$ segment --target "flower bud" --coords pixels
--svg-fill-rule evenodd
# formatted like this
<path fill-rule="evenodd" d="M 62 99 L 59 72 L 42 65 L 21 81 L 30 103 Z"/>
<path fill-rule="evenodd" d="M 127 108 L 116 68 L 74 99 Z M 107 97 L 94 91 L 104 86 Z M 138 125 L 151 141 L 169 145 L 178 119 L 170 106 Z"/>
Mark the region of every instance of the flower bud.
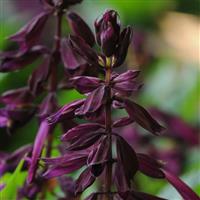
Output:
<path fill-rule="evenodd" d="M 95 22 L 96 39 L 98 44 L 100 45 L 104 54 L 108 57 L 109 57 L 115 53 L 116 47 L 119 39 L 120 33 L 120 24 L 117 12 L 116 12 L 112 10 L 109 10 L 105 12 L 102 17 L 98 18 Z"/>

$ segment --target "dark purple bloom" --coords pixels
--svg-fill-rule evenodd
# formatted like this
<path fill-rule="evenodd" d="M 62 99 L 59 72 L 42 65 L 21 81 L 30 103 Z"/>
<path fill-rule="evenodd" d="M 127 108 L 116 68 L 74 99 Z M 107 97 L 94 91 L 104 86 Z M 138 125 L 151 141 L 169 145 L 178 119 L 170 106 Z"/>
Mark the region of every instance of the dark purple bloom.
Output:
<path fill-rule="evenodd" d="M 83 152 L 78 152 L 72 153 L 74 152 L 69 152 L 60 157 L 56 158 L 49 158 L 43 159 L 48 165 L 53 166 L 47 170 L 44 175 L 45 178 L 50 178 L 60 176 L 66 174 L 68 174 L 80 168 L 85 165 L 87 159 L 88 153 L 87 151 L 81 151 Z"/>
<path fill-rule="evenodd" d="M 41 121 L 44 120 L 57 110 L 58 108 L 57 100 L 56 95 L 55 93 L 49 93 L 40 105 L 39 109 L 37 114 L 39 118 Z"/>
<path fill-rule="evenodd" d="M 21 126 L 30 120 L 35 112 L 35 108 L 34 107 L 22 108 L 24 107 L 20 108 L 7 106 L 7 107 L 0 109 L 0 127 L 2 127 L 7 128 L 9 132 L 11 131 L 15 128 Z"/>
<path fill-rule="evenodd" d="M 124 100 L 125 107 L 130 117 L 135 121 L 141 126 L 145 129 L 157 135 L 158 134 L 164 130 L 164 128 L 156 122 L 146 110 L 141 106 L 135 103 L 134 102 L 127 99 Z"/>
<path fill-rule="evenodd" d="M 93 174 L 91 174 L 90 168 L 88 168 L 84 170 L 79 177 L 76 182 L 75 190 L 75 194 L 83 192 L 86 189 L 91 185 L 92 185 L 95 180 L 95 176 L 94 178 Z"/>
<path fill-rule="evenodd" d="M 90 45 L 86 43 L 83 39 L 77 36 L 72 36 L 71 34 L 70 39 L 70 40 L 72 44 L 72 48 L 74 48 L 77 52 L 80 55 L 89 63 L 94 65 L 98 65 L 98 56 L 96 52 L 92 49 Z"/>
<path fill-rule="evenodd" d="M 73 49 L 71 42 L 70 43 L 69 39 L 63 39 L 61 43 L 61 50 L 60 48 L 62 60 L 66 69 L 69 70 L 75 70 L 79 68 L 84 66 L 86 63 L 86 61 L 74 50 L 76 49 Z"/>
<path fill-rule="evenodd" d="M 110 150 L 108 137 L 106 136 L 104 136 L 98 143 L 93 146 L 92 150 L 89 155 L 87 161 L 87 163 L 90 167 L 91 165 L 91 170 L 92 174 L 96 177 L 100 175 L 102 172 L 105 166 L 105 163 L 109 161 L 109 154 Z"/>
<path fill-rule="evenodd" d="M 70 118 L 73 118 L 74 116 L 75 110 L 79 107 L 84 103 L 84 100 L 78 100 L 74 101 L 64 106 L 59 110 L 56 113 L 52 114 L 49 118 L 48 116 L 48 121 L 50 124 L 54 124 Z"/>
<path fill-rule="evenodd" d="M 138 169 L 138 162 L 136 154 L 130 145 L 120 136 L 119 135 L 116 139 L 117 157 L 117 159 L 120 166 L 121 164 L 122 169 L 124 172 L 125 178 L 128 182 L 128 185 L 130 185 L 130 181 L 133 177 L 137 171 Z"/>
<path fill-rule="evenodd" d="M 101 47 L 104 54 L 108 57 L 109 57 L 115 53 L 117 45 L 119 40 L 120 32 L 120 23 L 117 12 L 116 12 L 113 10 L 109 10 L 105 12 L 102 17 L 98 18 L 95 22 L 96 38 L 98 43 Z"/>
<path fill-rule="evenodd" d="M 160 163 L 156 160 L 149 156 L 144 154 L 137 154 L 137 156 L 139 163 L 139 169 L 140 171 L 148 176 L 155 178 L 165 178 L 165 175 L 161 169 L 163 167 L 161 163 Z"/>
<path fill-rule="evenodd" d="M 81 17 L 77 14 L 73 12 L 68 12 L 67 15 L 67 19 L 72 30 L 74 34 L 75 35 L 81 37 L 84 41 L 85 39 L 85 42 L 91 46 L 93 46 L 95 42 L 95 39 L 93 34 L 89 27 Z"/>
<path fill-rule="evenodd" d="M 138 91 L 142 85 L 139 83 L 135 81 L 135 77 L 136 79 L 139 74 L 139 71 L 137 70 L 128 70 L 128 71 L 119 75 L 115 74 L 114 78 L 112 80 L 112 87 L 115 93 L 117 93 L 125 96 L 129 96 L 134 92 Z"/>
<path fill-rule="evenodd" d="M 139 71 L 130 70 L 121 74 L 113 73 L 113 68 L 122 64 L 125 60 L 132 34 L 132 28 L 126 27 L 120 34 L 120 24 L 118 20 L 118 14 L 114 11 L 106 11 L 102 18 L 96 21 L 96 37 L 97 41 L 103 50 L 99 53 L 92 49 L 93 43 L 93 37 L 85 22 L 77 15 L 73 13 L 68 14 L 69 20 L 74 33 L 68 40 L 64 40 L 61 49 L 61 53 L 66 69 L 76 74 L 71 80 L 74 87 L 81 93 L 86 95 L 85 99 L 72 102 L 64 106 L 54 114 L 48 117 L 49 124 L 55 125 L 55 124 L 75 121 L 74 117 L 90 121 L 88 122 L 83 121 L 81 125 L 72 122 L 72 128 L 67 127 L 67 132 L 60 137 L 63 141 L 64 154 L 56 158 L 44 158 L 46 166 L 44 176 L 46 178 L 51 178 L 68 174 L 83 167 L 86 167 L 76 182 L 75 193 L 82 193 L 95 181 L 96 177 L 100 177 L 104 187 L 102 192 L 98 192 L 90 195 L 87 199 L 93 200 L 97 200 L 99 195 L 103 195 L 108 199 L 139 199 L 144 200 L 149 199 L 161 200 L 162 198 L 133 190 L 131 182 L 138 171 L 155 178 L 166 178 L 166 174 L 161 163 L 144 154 L 137 154 L 125 139 L 115 130 L 133 122 L 138 124 L 148 131 L 154 134 L 158 134 L 164 129 L 143 107 L 126 98 L 139 89 L 141 85 L 134 80 L 139 75 Z M 101 67 L 101 70 L 105 76 L 103 81 L 97 77 L 83 76 L 77 75 L 76 70 L 85 62 L 90 66 Z M 121 118 L 113 122 L 112 113 L 112 108 L 117 109 L 124 108 L 129 116 Z M 62 1 L 56 2 L 47 1 L 59 10 L 64 6 Z M 113 179 L 113 175 L 115 175 L 114 180 L 116 191 L 112 193 Z M 187 189 L 187 195 L 192 196 L 191 191 Z M 170 181 L 177 186 L 173 180 L 168 176 Z M 115 148 L 112 148 L 115 141 Z M 115 170 L 113 172 L 113 166 L 115 166 Z M 51 113 L 52 111 L 44 113 Z M 37 155 L 39 154 L 37 149 Z"/>
<path fill-rule="evenodd" d="M 15 169 L 19 163 L 21 159 L 23 159 L 26 154 L 30 153 L 30 152 L 32 148 L 32 146 L 31 145 L 28 145 L 24 146 L 11 153 L 6 153 L 0 152 L 0 178 L 4 173 L 9 172 L 11 172 L 15 170 Z"/>
<path fill-rule="evenodd" d="M 95 123 L 87 123 L 79 125 L 78 125 L 75 127 L 69 130 L 68 131 L 68 132 L 63 135 L 61 139 L 64 141 L 66 140 L 67 141 L 72 140 L 77 137 L 84 137 L 82 136 L 89 133 L 94 133 L 99 130 L 98 129 L 102 128 L 102 125 Z"/>
<path fill-rule="evenodd" d="M 101 86 L 99 87 L 90 93 L 84 102 L 84 103 L 76 112 L 77 115 L 84 115 L 93 113 L 97 111 L 105 102 L 105 86 Z"/>
<path fill-rule="evenodd" d="M 49 57 L 46 57 L 41 65 L 36 68 L 31 75 L 28 82 L 29 88 L 32 94 L 35 95 L 39 94 L 42 90 L 43 89 L 43 85 L 47 79 L 49 75 L 50 71 L 50 66 L 49 61 L 50 63 Z"/>
<path fill-rule="evenodd" d="M 50 13 L 42 12 L 36 16 L 27 24 L 18 31 L 18 32 L 8 38 L 11 40 L 19 43 L 20 48 L 26 50 L 30 48 L 37 43 L 38 43 L 38 41 L 43 29 L 46 22 Z"/>
<path fill-rule="evenodd" d="M 0 102 L 4 103 L 5 104 L 13 107 L 18 106 L 16 107 L 21 107 L 25 106 L 32 105 L 33 97 L 30 91 L 27 87 L 23 87 L 25 88 L 21 88 L 7 91 L 3 93 L 0 97 Z"/>
<path fill-rule="evenodd" d="M 114 65 L 116 67 L 121 65 L 124 61 L 126 57 L 128 50 L 128 48 L 132 38 L 132 31 L 131 27 L 126 27 L 128 28 L 125 28 L 122 32 L 120 36 L 119 43 L 119 44 L 116 51 L 115 58 L 116 56 L 116 61 Z"/>
<path fill-rule="evenodd" d="M 104 82 L 98 78 L 94 77 L 84 76 L 77 76 L 71 79 L 74 86 L 80 93 L 85 94 L 89 93 L 98 88 L 100 84 L 100 83 Z"/>
<path fill-rule="evenodd" d="M 34 46 L 31 48 L 27 50 L 22 50 L 15 52 L 10 52 L 4 53 L 0 55 L 1 60 L 0 67 L 0 72 L 6 72 L 15 71 L 21 69 L 35 61 L 39 56 L 44 54 L 48 53 L 47 49 L 45 47 L 41 46 L 37 45 L 39 46 Z"/>

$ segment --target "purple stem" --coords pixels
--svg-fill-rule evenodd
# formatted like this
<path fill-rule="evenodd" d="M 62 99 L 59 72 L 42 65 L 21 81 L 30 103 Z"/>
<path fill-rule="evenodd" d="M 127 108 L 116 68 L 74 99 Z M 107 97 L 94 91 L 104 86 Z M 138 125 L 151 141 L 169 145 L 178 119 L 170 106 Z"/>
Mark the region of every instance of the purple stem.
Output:
<path fill-rule="evenodd" d="M 106 90 L 106 97 L 105 114 L 105 121 L 106 133 L 108 134 L 109 144 L 109 160 L 107 164 L 105 181 L 105 185 L 106 199 L 109 200 L 110 198 L 111 189 L 112 183 L 112 125 L 111 110 L 111 106 L 112 102 L 111 97 L 111 88 L 110 84 L 111 72 L 111 66 L 109 63 L 106 67 L 106 74 L 105 78 Z"/>

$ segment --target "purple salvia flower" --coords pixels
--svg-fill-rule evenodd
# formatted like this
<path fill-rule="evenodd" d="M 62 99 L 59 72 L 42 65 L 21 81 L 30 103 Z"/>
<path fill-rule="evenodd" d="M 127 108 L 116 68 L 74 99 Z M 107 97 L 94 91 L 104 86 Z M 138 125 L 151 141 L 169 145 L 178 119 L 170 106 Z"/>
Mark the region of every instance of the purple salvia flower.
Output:
<path fill-rule="evenodd" d="M 27 50 L 20 50 L 16 52 L 11 51 L 11 52 L 4 53 L 0 54 L 1 63 L 0 64 L 0 72 L 9 72 L 18 70 L 23 68 L 28 65 L 32 63 L 40 56 L 48 53 L 48 50 L 43 46 L 36 45 L 38 46 L 33 46 L 33 47 Z"/>
<path fill-rule="evenodd" d="M 82 67 L 86 64 L 86 62 L 72 47 L 72 45 L 70 41 L 68 40 L 70 39 L 62 39 L 61 46 L 61 54 L 62 60 L 66 69 L 69 70 L 75 70 Z"/>
<path fill-rule="evenodd" d="M 75 189 L 75 194 L 80 193 L 81 193 L 91 185 L 92 185 L 95 180 L 95 178 L 91 172 L 90 168 L 88 168 L 84 170 L 79 177 L 76 182 Z"/>
<path fill-rule="evenodd" d="M 120 22 L 118 16 L 118 14 L 113 10 L 109 10 L 105 12 L 102 17 L 98 18 L 95 22 L 96 38 L 98 43 L 101 47 L 104 54 L 108 57 L 109 57 L 115 53 L 119 39 L 120 35 Z"/>
<path fill-rule="evenodd" d="M 64 120 L 66 120 L 74 117 L 74 113 L 76 109 L 84 103 L 84 100 L 77 100 L 75 101 L 70 103 L 64 106 L 59 110 L 55 113 L 53 114 L 47 119 L 50 124 L 55 124 Z"/>
<path fill-rule="evenodd" d="M 124 99 L 125 108 L 127 111 L 130 117 L 135 121 L 141 126 L 145 129 L 157 135 L 158 134 L 164 130 L 164 128 L 155 121 L 151 116 L 143 107 L 139 105 L 134 102 L 127 99 Z"/>
<path fill-rule="evenodd" d="M 80 16 L 73 12 L 68 12 L 67 15 L 67 19 L 72 30 L 74 34 L 75 35 L 81 37 L 84 41 L 85 39 L 85 42 L 91 46 L 93 46 L 95 42 L 95 39 L 93 34 L 89 27 L 85 22 Z"/>
<path fill-rule="evenodd" d="M 18 42 L 20 49 L 26 50 L 31 48 L 31 47 L 37 43 L 43 30 L 45 24 L 47 20 L 50 13 L 44 12 L 42 12 L 36 16 L 27 24 L 23 27 L 16 33 L 13 35 L 9 36 L 9 39 L 13 41 Z"/>
<path fill-rule="evenodd" d="M 60 176 L 66 174 L 68 174 L 80 168 L 85 165 L 87 157 L 88 152 L 86 151 L 82 151 L 84 152 L 72 153 L 70 152 L 65 154 L 61 157 L 57 158 L 49 158 L 43 159 L 48 165 L 53 166 L 47 170 L 43 176 L 46 178 L 50 178 Z"/>
<path fill-rule="evenodd" d="M 119 134 L 114 132 L 113 129 L 128 125 L 133 122 L 138 124 L 148 131 L 158 135 L 164 129 L 143 107 L 128 99 L 132 92 L 137 91 L 141 86 L 135 80 L 140 72 L 131 70 L 125 72 L 120 75 L 112 71 L 114 67 L 117 67 L 124 62 L 131 39 L 132 35 L 132 29 L 128 26 L 120 33 L 121 28 L 118 19 L 118 15 L 114 10 L 106 12 L 95 24 L 97 41 L 101 48 L 101 52 L 97 53 L 88 42 L 81 34 L 77 25 L 77 21 L 81 21 L 81 25 L 86 30 L 86 24 L 77 16 L 72 20 L 71 24 L 75 35 L 70 37 L 68 43 L 72 51 L 66 55 L 63 49 L 63 58 L 67 63 L 70 55 L 73 55 L 72 63 L 66 64 L 73 66 L 77 65 L 79 59 L 78 54 L 90 65 L 104 67 L 105 79 L 101 79 L 87 76 L 76 76 L 71 79 L 74 86 L 79 92 L 86 95 L 85 99 L 81 101 L 76 101 L 64 106 L 59 111 L 49 118 L 50 123 L 64 122 L 68 118 L 80 117 L 92 121 L 78 125 L 67 131 L 61 138 L 66 144 L 67 153 L 60 157 L 52 159 L 45 159 L 46 164 L 50 166 L 44 175 L 49 178 L 69 173 L 86 165 L 86 169 L 82 173 L 76 183 L 76 193 L 82 192 L 94 182 L 96 177 L 100 177 L 103 182 L 104 187 L 102 192 L 91 194 L 87 199 L 93 200 L 98 199 L 98 196 L 104 195 L 107 199 L 111 198 L 116 199 L 140 199 L 144 200 L 149 199 L 161 200 L 161 198 L 145 193 L 135 191 L 131 185 L 131 181 L 138 170 L 151 177 L 158 178 L 166 178 L 166 174 L 163 170 L 163 165 L 159 162 L 144 154 L 137 154 L 127 142 Z M 125 108 L 129 116 L 121 118 L 113 122 L 112 119 L 112 108 L 118 109 Z M 111 192 L 113 173 L 113 165 L 115 165 L 115 178 L 116 192 Z M 112 144 L 115 140 L 116 146 L 116 158 L 113 159 Z M 86 152 L 84 158 L 80 157 L 80 152 Z M 186 193 L 190 196 L 195 194 L 190 193 L 188 189 Z M 170 178 L 170 181 L 177 186 L 174 181 Z M 73 158 L 69 157 L 73 154 Z"/>
<path fill-rule="evenodd" d="M 44 58 L 44 60 L 41 65 L 36 68 L 31 75 L 28 81 L 29 89 L 33 95 L 37 95 L 38 94 L 42 91 L 43 91 L 43 87 L 44 87 L 43 85 L 46 81 L 47 80 L 50 73 L 50 67 L 49 63 L 50 61 L 48 56 Z"/>

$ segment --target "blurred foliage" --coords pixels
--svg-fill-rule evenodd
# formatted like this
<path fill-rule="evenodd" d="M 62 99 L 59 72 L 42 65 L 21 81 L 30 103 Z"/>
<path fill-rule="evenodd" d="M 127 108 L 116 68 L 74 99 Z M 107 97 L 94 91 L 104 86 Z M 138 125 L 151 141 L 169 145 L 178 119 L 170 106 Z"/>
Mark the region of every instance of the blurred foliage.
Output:
<path fill-rule="evenodd" d="M 6 186 L 0 193 L 0 198 L 3 200 L 3 199 L 7 200 L 16 199 L 16 192 L 19 187 L 23 184 L 27 175 L 27 172 L 24 172 L 20 170 L 22 169 L 24 162 L 24 160 L 21 160 L 16 169 L 12 174 L 10 173 L 6 173 L 1 180 L 2 183 L 6 184 Z"/>

